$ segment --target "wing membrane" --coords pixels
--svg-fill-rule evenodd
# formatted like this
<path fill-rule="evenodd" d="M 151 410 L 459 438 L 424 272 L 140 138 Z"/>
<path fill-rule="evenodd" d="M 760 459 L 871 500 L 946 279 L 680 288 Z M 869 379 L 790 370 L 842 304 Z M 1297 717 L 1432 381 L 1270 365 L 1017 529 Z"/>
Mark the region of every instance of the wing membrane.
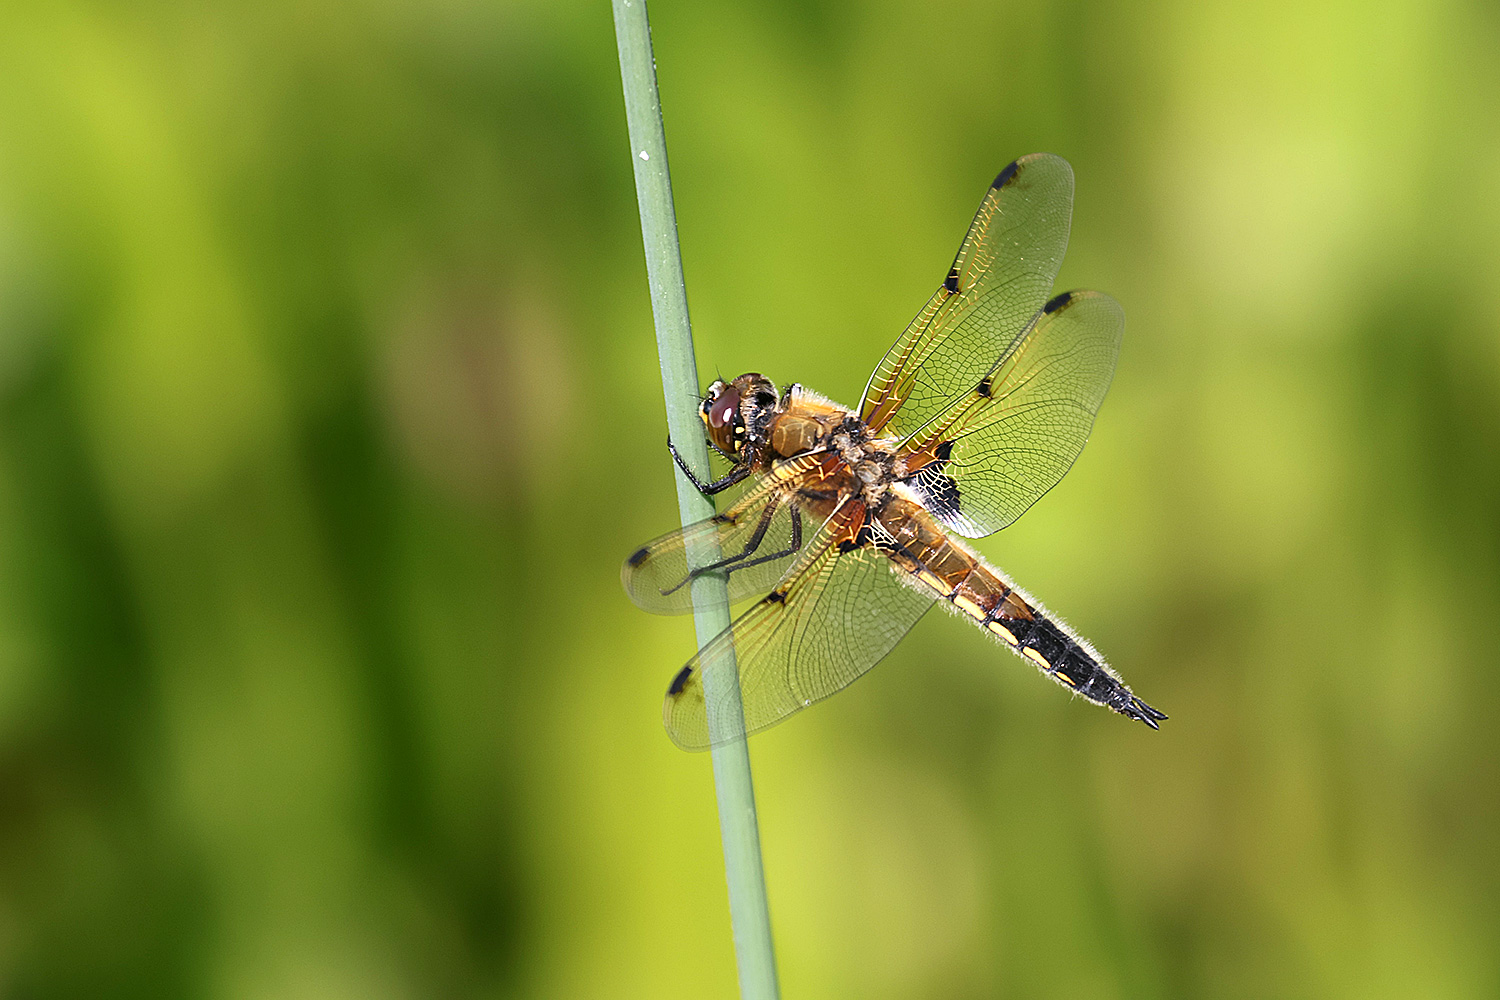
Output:
<path fill-rule="evenodd" d="M 874 370 L 861 402 L 860 417 L 875 431 L 906 438 L 947 407 L 953 398 L 972 389 L 1011 347 L 1047 299 L 1066 249 L 1073 197 L 1073 173 L 1066 161 L 1052 154 L 1035 154 L 1019 159 L 1002 171 L 981 203 L 947 278 Z"/>
<path fill-rule="evenodd" d="M 1053 298 L 1010 354 L 908 442 L 909 464 L 929 456 L 931 461 L 906 482 L 924 503 L 948 528 L 968 537 L 981 537 L 1009 525 L 1060 480 L 1080 454 L 1110 383 L 1124 327 L 1124 310 L 1109 296 L 1095 292 L 1073 292 Z"/>
<path fill-rule="evenodd" d="M 689 573 L 689 552 L 702 550 L 704 542 L 715 543 L 724 557 L 733 557 L 745 551 L 754 539 L 757 543 L 752 554 L 739 562 L 750 564 L 737 568 L 733 562 L 713 573 L 726 574 L 730 604 L 763 595 L 777 583 L 796 556 L 795 542 L 800 542 L 796 508 L 779 500 L 776 491 L 752 490 L 743 500 L 724 513 L 654 539 L 627 558 L 622 568 L 622 583 L 633 602 L 646 611 L 666 615 L 692 613 L 692 587 L 686 584 Z"/>
<path fill-rule="evenodd" d="M 925 613 L 935 600 L 900 582 L 900 573 L 881 552 L 867 547 L 843 552 L 834 539 L 848 536 L 847 527 L 824 526 L 787 578 L 786 591 L 774 591 L 748 610 L 687 663 L 672 684 L 663 710 L 668 735 L 683 749 L 700 750 L 710 747 L 709 715 L 722 718 L 727 712 L 726 696 L 738 681 L 743 707 L 743 729 L 730 725 L 720 744 L 771 726 L 792 714 L 843 689 L 880 661 Z M 725 653 L 732 652 L 739 667 L 737 675 Z"/>

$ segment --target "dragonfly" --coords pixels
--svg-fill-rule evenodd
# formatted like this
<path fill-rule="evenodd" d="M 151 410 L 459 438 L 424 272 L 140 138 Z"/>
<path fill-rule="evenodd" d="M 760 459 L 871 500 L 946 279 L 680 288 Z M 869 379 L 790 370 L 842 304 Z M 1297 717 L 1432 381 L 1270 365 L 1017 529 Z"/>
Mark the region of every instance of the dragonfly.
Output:
<path fill-rule="evenodd" d="M 703 750 L 767 728 L 845 688 L 879 662 L 934 604 L 945 606 L 1076 694 L 1157 730 L 1166 715 L 1139 699 L 1090 644 L 961 540 L 989 536 L 1015 521 L 1062 478 L 1081 452 L 1112 378 L 1124 328 L 1124 310 L 1112 297 L 1092 290 L 1051 294 L 1070 231 L 1075 177 L 1066 159 L 1034 153 L 1008 164 L 992 182 L 942 283 L 873 370 L 857 408 L 849 409 L 795 383 L 780 389 L 758 372 L 711 383 L 698 410 L 709 445 L 731 465 L 720 479 L 699 479 L 669 439 L 670 454 L 695 487 L 709 497 L 739 486 L 721 513 L 642 545 L 625 559 L 621 579 L 633 603 L 654 614 L 691 613 L 695 580 L 710 574 L 723 581 L 731 605 L 755 600 L 674 675 L 662 711 L 668 735 L 684 750 Z M 732 711 L 737 688 L 742 713 Z"/>

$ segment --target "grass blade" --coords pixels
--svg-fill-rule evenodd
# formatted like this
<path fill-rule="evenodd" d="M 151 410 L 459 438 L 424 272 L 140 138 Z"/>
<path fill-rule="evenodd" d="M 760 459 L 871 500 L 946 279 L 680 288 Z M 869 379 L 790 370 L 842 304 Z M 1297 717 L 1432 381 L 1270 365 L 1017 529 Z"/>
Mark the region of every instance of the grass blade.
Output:
<path fill-rule="evenodd" d="M 709 468 L 708 450 L 696 410 L 699 390 L 645 0 L 612 0 L 626 109 L 669 432 L 694 474 L 706 479 Z M 765 887 L 747 742 L 740 738 L 711 750 L 741 995 L 744 1000 L 770 1000 L 779 996 Z M 728 625 L 730 618 L 723 579 L 707 575 L 694 582 L 695 625 L 700 649 Z M 672 464 L 676 480 L 682 524 L 687 525 L 712 515 L 715 507 Z M 689 554 L 699 565 L 718 558 L 716 550 Z M 737 681 L 733 692 L 723 692 L 732 702 L 734 715 L 740 714 Z M 704 670 L 705 688 L 711 676 L 737 676 L 735 671 Z M 711 733 L 723 721 L 710 714 Z M 722 694 L 705 690 L 712 705 Z"/>

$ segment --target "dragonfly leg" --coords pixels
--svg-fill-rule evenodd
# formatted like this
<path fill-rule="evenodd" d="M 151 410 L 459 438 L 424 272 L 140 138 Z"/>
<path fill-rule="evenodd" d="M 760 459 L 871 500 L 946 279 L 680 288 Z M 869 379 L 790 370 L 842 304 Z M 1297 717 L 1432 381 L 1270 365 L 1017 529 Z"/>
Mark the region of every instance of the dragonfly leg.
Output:
<path fill-rule="evenodd" d="M 796 506 L 791 507 L 792 535 L 789 546 L 783 550 L 746 561 L 761 545 L 777 508 L 776 502 L 772 501 L 765 508 L 754 532 L 740 553 L 693 570 L 675 586 L 661 592 L 665 596 L 672 593 L 704 573 L 722 569 L 730 573 L 779 559 L 796 552 L 802 547 L 802 523 L 800 511 Z"/>
<path fill-rule="evenodd" d="M 749 463 L 740 464 L 723 477 L 715 481 L 704 482 L 695 475 L 677 450 L 669 437 L 667 444 L 674 461 L 695 488 L 705 495 L 711 496 L 742 481 L 750 474 L 751 468 Z"/>
<path fill-rule="evenodd" d="M 802 523 L 800 509 L 794 506 L 791 510 L 792 526 L 792 536 L 788 547 L 780 551 L 729 567 L 730 572 L 736 571 L 779 559 L 792 554 L 800 550 L 802 543 Z M 736 557 L 742 559 L 751 553 L 747 551 Z M 703 570 L 695 571 L 695 575 Z"/>

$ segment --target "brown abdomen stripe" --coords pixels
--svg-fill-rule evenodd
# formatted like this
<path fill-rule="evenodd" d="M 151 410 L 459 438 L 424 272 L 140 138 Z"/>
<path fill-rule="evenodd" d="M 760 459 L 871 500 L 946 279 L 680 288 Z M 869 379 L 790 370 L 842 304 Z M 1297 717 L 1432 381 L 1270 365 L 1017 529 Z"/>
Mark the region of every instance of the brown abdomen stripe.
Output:
<path fill-rule="evenodd" d="M 1013 589 L 1001 576 L 975 556 L 947 540 L 933 552 L 925 553 L 942 573 L 935 572 L 926 561 L 904 566 L 922 585 L 952 605 L 974 623 L 1038 667 L 1042 672 L 1093 701 L 1113 707 L 1124 685 L 1076 639 Z"/>

